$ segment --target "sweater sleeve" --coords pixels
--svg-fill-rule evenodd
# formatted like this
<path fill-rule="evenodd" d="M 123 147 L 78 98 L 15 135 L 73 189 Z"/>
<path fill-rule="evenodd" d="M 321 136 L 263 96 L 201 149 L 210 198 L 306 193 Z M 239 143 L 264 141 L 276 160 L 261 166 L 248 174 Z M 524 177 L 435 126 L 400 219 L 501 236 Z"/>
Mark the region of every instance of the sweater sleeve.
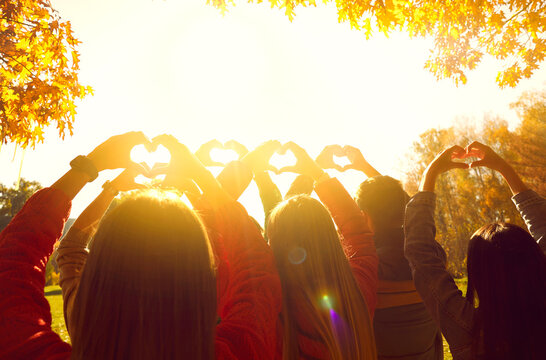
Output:
<path fill-rule="evenodd" d="M 543 252 L 546 253 L 546 200 L 532 190 L 526 190 L 512 197 L 513 201 L 525 222 L 529 231 L 533 237 L 538 243 Z"/>
<path fill-rule="evenodd" d="M 252 172 L 245 164 L 240 161 L 232 161 L 223 169 L 217 177 L 217 181 L 221 184 L 222 188 L 235 200 L 239 198 L 247 188 L 252 180 L 253 176 Z"/>
<path fill-rule="evenodd" d="M 280 312 L 281 304 L 281 291 L 280 282 L 276 269 L 272 252 L 263 239 L 259 229 L 239 203 L 231 202 L 214 211 L 214 224 L 210 224 L 212 217 L 204 217 L 207 228 L 215 229 L 217 234 L 212 241 L 221 241 L 228 272 L 226 288 L 221 305 L 219 309 L 220 323 L 217 327 L 216 344 L 216 353 L 217 359 L 272 359 L 276 351 L 276 322 Z M 218 248 L 218 243 L 213 245 Z"/>
<path fill-rule="evenodd" d="M 66 359 L 70 358 L 71 346 L 65 343 L 51 329 L 51 316 L 49 304 L 44 294 L 46 263 L 53 250 L 54 244 L 61 236 L 64 224 L 69 214 L 71 202 L 62 191 L 50 188 L 46 188 L 39 191 L 31 197 L 0 235 L 0 296 L 0 359 Z"/>
<path fill-rule="evenodd" d="M 63 310 L 65 321 L 69 335 L 72 333 L 72 312 L 81 277 L 82 271 L 86 262 L 88 254 L 87 245 L 94 232 L 91 227 L 86 231 L 78 229 L 73 226 L 62 240 L 57 250 L 57 263 L 60 275 L 59 282 L 62 291 L 63 303 Z"/>
<path fill-rule="evenodd" d="M 366 214 L 362 212 L 343 186 L 336 178 L 331 178 L 316 185 L 315 190 L 322 202 L 326 205 L 332 216 L 342 236 L 342 243 L 358 285 L 366 300 L 369 310 L 371 316 L 373 316 L 377 301 L 378 267 L 378 259 L 373 239 L 373 233 L 369 226 L 368 218 Z"/>
<path fill-rule="evenodd" d="M 267 171 L 261 173 L 257 173 L 254 177 L 254 180 L 258 188 L 260 197 L 264 211 L 264 215 L 265 221 L 264 220 L 265 227 L 267 227 L 269 216 L 278 203 L 280 203 L 283 199 L 280 191 L 276 185 L 272 180 L 270 176 Z"/>
<path fill-rule="evenodd" d="M 412 270 L 415 285 L 431 315 L 439 326 L 449 345 L 454 358 L 470 358 L 470 353 L 472 341 L 472 328 L 474 311 L 473 307 L 466 299 L 456 285 L 452 277 L 446 269 L 446 256 L 445 252 L 439 243 L 435 241 L 436 231 L 434 217 L 436 195 L 431 192 L 420 192 L 411 198 L 406 208 L 405 221 L 405 255 L 409 262 Z"/>

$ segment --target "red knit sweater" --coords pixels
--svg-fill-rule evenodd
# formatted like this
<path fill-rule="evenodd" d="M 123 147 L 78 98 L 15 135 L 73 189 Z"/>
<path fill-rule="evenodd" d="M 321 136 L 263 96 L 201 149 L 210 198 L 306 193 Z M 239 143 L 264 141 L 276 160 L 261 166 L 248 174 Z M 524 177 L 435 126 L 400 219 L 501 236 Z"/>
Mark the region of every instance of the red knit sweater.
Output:
<path fill-rule="evenodd" d="M 0 236 L 0 359 L 69 359 L 71 351 L 70 345 L 64 342 L 51 329 L 51 317 L 49 305 L 44 295 L 45 267 L 55 242 L 61 235 L 64 224 L 69 214 L 71 202 L 62 191 L 49 188 L 40 191 L 33 195 Z M 212 225 L 219 233 L 215 241 L 222 244 L 225 251 L 222 256 L 229 270 L 219 310 L 221 322 L 217 327 L 215 347 L 217 359 L 266 359 L 274 357 L 276 340 L 275 325 L 281 306 L 280 284 L 271 253 L 254 224 L 249 218 L 242 206 L 234 202 L 225 205 L 211 217 Z"/>

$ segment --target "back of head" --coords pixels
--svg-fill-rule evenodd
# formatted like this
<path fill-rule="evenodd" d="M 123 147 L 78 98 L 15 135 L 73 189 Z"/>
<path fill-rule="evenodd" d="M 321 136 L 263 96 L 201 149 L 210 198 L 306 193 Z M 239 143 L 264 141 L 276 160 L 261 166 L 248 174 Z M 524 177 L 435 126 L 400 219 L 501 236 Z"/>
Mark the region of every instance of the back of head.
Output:
<path fill-rule="evenodd" d="M 402 226 L 404 221 L 405 207 L 408 201 L 409 197 L 398 180 L 388 176 L 375 176 L 362 182 L 356 194 L 356 201 L 360 208 L 368 214 L 372 220 L 374 231 L 374 240 L 379 260 L 378 276 L 380 280 L 399 281 L 406 281 L 412 279 L 411 269 L 404 255 L 404 234 Z"/>
<path fill-rule="evenodd" d="M 504 223 L 493 223 L 483 227 L 474 234 L 469 242 L 467 263 L 468 279 L 467 299 L 473 303 L 477 300 L 479 305 L 474 325 L 476 343 L 473 351 L 478 352 L 482 346 L 487 359 L 546 359 L 546 344 L 544 340 L 546 333 L 546 257 L 530 234 L 516 225 Z M 483 339 L 478 335 L 483 334 Z"/>
<path fill-rule="evenodd" d="M 282 312 L 283 330 L 283 359 L 299 359 L 298 332 L 297 319 L 301 319 L 310 334 L 318 335 L 329 351 L 331 359 L 368 359 L 375 358 L 375 346 L 370 318 L 365 300 L 359 289 L 341 245 L 335 226 L 329 213 L 320 202 L 305 195 L 290 198 L 278 205 L 270 215 L 267 229 L 270 244 L 274 254 L 281 281 L 283 292 L 283 308 Z"/>
<path fill-rule="evenodd" d="M 216 321 L 216 287 L 213 257 L 209 241 L 198 217 L 177 198 L 161 193 L 142 193 L 124 201 L 108 213 L 102 221 L 92 242 L 75 301 L 73 316 L 74 320 L 72 332 L 73 358 L 80 359 L 168 359 L 177 358 L 214 359 L 214 333 Z"/>
<path fill-rule="evenodd" d="M 371 218 L 375 229 L 386 227 L 402 227 L 404 220 L 405 208 L 408 201 L 409 197 L 402 187 L 401 183 L 397 180 L 389 176 L 382 175 L 369 178 L 360 184 L 356 194 L 356 201 L 361 210 L 365 211 Z"/>

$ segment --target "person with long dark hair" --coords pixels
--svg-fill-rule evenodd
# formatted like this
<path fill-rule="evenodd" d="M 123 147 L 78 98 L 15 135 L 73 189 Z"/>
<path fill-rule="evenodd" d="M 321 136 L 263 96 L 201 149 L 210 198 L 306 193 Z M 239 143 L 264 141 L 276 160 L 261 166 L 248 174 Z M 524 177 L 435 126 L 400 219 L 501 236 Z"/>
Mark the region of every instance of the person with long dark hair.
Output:
<path fill-rule="evenodd" d="M 405 254 L 411 266 L 416 287 L 433 317 L 438 323 L 455 359 L 485 359 L 489 360 L 528 359 L 537 360 L 546 358 L 546 252 L 546 200 L 526 186 L 511 166 L 490 148 L 478 142 L 474 142 L 465 148 L 454 146 L 443 151 L 429 165 L 422 176 L 419 191 L 408 203 L 405 218 Z M 499 172 L 506 180 L 513 194 L 512 199 L 527 225 L 529 232 L 515 225 L 502 222 L 486 225 L 475 232 L 469 242 L 467 259 L 468 287 L 466 298 L 458 289 L 453 279 L 446 269 L 446 253 L 435 240 L 435 225 L 434 220 L 435 198 L 434 190 L 436 178 L 442 173 L 455 168 L 465 169 L 483 166 Z M 467 164 L 453 160 L 477 157 L 477 161 Z"/>
<path fill-rule="evenodd" d="M 141 133 L 134 132 L 112 137 L 85 156 L 79 157 L 71 163 L 72 169 L 51 186 L 33 195 L 0 236 L 0 359 L 268 359 L 274 357 L 276 346 L 276 322 L 280 309 L 280 285 L 272 254 L 257 228 L 241 205 L 235 202 L 185 146 L 170 136 L 157 137 L 152 143 Z M 193 179 L 202 191 L 203 215 L 191 210 L 176 196 L 164 191 L 140 192 L 127 198 L 105 215 L 92 239 L 82 236 L 79 241 L 66 245 L 60 259 L 71 268 L 65 280 L 72 283 L 73 309 L 68 324 L 72 345 L 63 342 L 52 330 L 50 310 L 44 295 L 45 265 L 68 217 L 71 201 L 87 182 L 93 180 L 101 170 L 136 167 L 130 160 L 130 151 L 137 143 L 152 146 L 162 143 L 172 154 L 165 181 L 176 181 L 176 177 Z M 88 221 L 105 210 L 117 191 L 135 187 L 130 174 L 125 174 L 104 186 L 104 190 L 82 216 L 74 231 L 83 230 L 94 221 Z M 217 301 L 216 264 L 221 260 L 217 251 L 220 247 L 228 265 L 225 295 Z M 208 237 L 205 227 L 219 235 L 213 238 Z M 89 252 L 85 247 L 90 239 Z"/>

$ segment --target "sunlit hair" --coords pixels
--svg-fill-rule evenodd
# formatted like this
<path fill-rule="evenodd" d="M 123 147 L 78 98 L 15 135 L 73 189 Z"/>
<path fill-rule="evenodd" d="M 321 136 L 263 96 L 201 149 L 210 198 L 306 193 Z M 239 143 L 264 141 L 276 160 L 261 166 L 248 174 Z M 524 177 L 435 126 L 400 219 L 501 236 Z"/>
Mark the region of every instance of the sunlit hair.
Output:
<path fill-rule="evenodd" d="M 146 192 L 131 197 L 121 202 L 104 217 L 92 242 L 75 301 L 73 314 L 74 320 L 71 332 L 74 359 L 214 359 L 214 336 L 217 319 L 216 310 L 216 287 L 214 261 L 209 240 L 198 217 L 178 199 L 158 193 L 152 194 Z"/>
<path fill-rule="evenodd" d="M 485 351 L 485 359 L 546 359 L 546 258 L 536 242 L 528 232 L 516 225 L 504 223 L 493 223 L 483 227 L 474 234 L 469 242 L 467 267 L 468 279 L 467 300 L 478 306 L 474 323 L 474 354 Z"/>
<path fill-rule="evenodd" d="M 338 360 L 363 359 L 375 359 L 376 353 L 371 322 L 366 303 L 353 275 L 330 214 L 320 202 L 305 195 L 300 195 L 287 200 L 278 205 L 270 215 L 267 231 L 280 276 L 283 296 L 283 308 L 281 316 L 283 327 L 283 359 L 291 360 L 299 359 L 297 318 L 303 318 L 310 328 L 320 336 L 320 341 L 328 348 L 330 358 Z"/>
<path fill-rule="evenodd" d="M 405 208 L 409 198 L 407 194 L 403 189 L 401 183 L 397 180 L 389 176 L 385 176 L 381 175 L 370 178 L 361 183 L 356 194 L 356 201 L 359 207 L 368 214 L 371 218 L 375 229 L 387 227 L 402 227 L 404 220 Z"/>

